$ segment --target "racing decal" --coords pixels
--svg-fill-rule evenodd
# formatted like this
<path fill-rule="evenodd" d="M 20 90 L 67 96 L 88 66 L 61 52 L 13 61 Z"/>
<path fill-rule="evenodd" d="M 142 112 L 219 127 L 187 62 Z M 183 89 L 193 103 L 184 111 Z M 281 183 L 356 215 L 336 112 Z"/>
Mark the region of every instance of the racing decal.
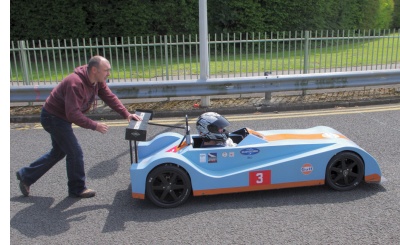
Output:
<path fill-rule="evenodd" d="M 242 150 L 239 152 L 243 155 L 254 155 L 259 153 L 260 151 L 259 149 L 255 148 L 247 148 Z"/>
<path fill-rule="evenodd" d="M 234 155 L 234 152 L 229 152 L 229 153 L 227 152 L 223 152 L 222 154 L 222 158 L 223 156 L 225 158 L 229 156 L 230 157 L 234 157 L 235 153 Z"/>
<path fill-rule="evenodd" d="M 250 134 L 254 135 L 262 139 L 264 139 L 264 135 L 254 130 L 247 128 L 246 128 L 249 133 Z"/>
<path fill-rule="evenodd" d="M 301 168 L 301 172 L 305 175 L 309 175 L 313 170 L 313 166 L 309 163 L 304 163 L 306 164 L 303 164 Z"/>
<path fill-rule="evenodd" d="M 137 121 L 134 127 L 134 129 L 139 129 L 141 124 L 142 124 L 142 121 Z M 137 116 L 140 116 L 142 119 L 145 115 L 145 113 L 141 112 L 140 115 Z"/>
<path fill-rule="evenodd" d="M 347 137 L 343 135 L 331 133 L 321 133 L 317 134 L 284 134 L 268 135 L 264 137 L 267 141 L 271 141 L 288 140 L 316 140 L 330 138 L 340 138 L 347 139 Z"/>
<path fill-rule="evenodd" d="M 217 153 L 208 153 L 208 163 L 216 163 L 217 161 Z"/>
<path fill-rule="evenodd" d="M 250 186 L 261 185 L 270 185 L 271 183 L 271 170 L 264 170 L 262 171 L 255 171 L 249 172 L 249 184 Z"/>
<path fill-rule="evenodd" d="M 205 153 L 201 153 L 199 157 L 200 157 L 199 161 L 201 162 L 199 163 L 205 163 L 206 161 L 206 154 Z"/>
<path fill-rule="evenodd" d="M 184 142 L 179 146 L 175 146 L 167 150 L 166 152 L 175 152 L 175 153 L 184 148 L 188 145 L 186 144 L 188 143 Z"/>
<path fill-rule="evenodd" d="M 175 146 L 170 149 L 165 152 L 177 152 L 178 148 L 179 147 Z"/>
<path fill-rule="evenodd" d="M 323 132 L 322 137 L 327 138 L 340 138 L 340 135 L 332 133 L 324 133 Z"/>

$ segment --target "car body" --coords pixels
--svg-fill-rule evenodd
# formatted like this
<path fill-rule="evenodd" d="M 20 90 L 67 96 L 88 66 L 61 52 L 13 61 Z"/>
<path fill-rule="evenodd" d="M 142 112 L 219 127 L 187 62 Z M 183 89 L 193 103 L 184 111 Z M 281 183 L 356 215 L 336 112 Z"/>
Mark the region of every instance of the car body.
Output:
<path fill-rule="evenodd" d="M 202 138 L 196 134 L 190 134 L 188 128 L 185 135 L 173 132 L 165 132 L 158 135 L 149 141 L 141 141 L 136 146 L 137 162 L 131 164 L 130 173 L 133 198 L 142 199 L 147 198 L 157 206 L 166 208 L 178 206 L 186 201 L 189 196 L 210 195 L 298 187 L 322 185 L 326 184 L 336 190 L 343 191 L 354 189 L 360 182 L 380 183 L 382 177 L 380 168 L 376 160 L 368 153 L 344 135 L 333 128 L 321 126 L 304 129 L 294 129 L 257 131 L 247 128 L 242 128 L 233 132 L 229 136 L 238 145 L 231 147 L 216 147 L 200 148 Z"/>

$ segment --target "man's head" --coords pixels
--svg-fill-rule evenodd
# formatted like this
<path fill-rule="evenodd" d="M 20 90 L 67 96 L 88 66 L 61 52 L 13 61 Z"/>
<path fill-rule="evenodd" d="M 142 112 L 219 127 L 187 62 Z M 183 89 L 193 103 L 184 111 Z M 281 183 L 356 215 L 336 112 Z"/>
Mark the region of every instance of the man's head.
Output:
<path fill-rule="evenodd" d="M 104 82 L 106 81 L 110 74 L 111 68 L 110 62 L 105 58 L 101 56 L 94 56 L 89 60 L 87 69 L 88 71 L 88 75 L 91 82 L 92 83 Z"/>
<path fill-rule="evenodd" d="M 200 136 L 202 137 L 206 140 L 211 140 L 224 141 L 228 139 L 228 136 L 229 132 L 225 130 L 225 127 L 229 126 L 230 124 L 227 119 L 217 113 L 213 112 L 206 112 L 199 116 L 199 117 L 196 123 L 196 127 Z"/>

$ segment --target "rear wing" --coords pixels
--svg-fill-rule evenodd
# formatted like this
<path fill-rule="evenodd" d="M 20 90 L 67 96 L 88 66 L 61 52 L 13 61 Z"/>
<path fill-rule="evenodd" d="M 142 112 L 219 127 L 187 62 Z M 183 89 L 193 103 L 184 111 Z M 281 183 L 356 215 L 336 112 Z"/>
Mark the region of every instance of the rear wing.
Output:
<path fill-rule="evenodd" d="M 141 121 L 137 121 L 133 120 L 130 121 L 125 133 L 125 139 L 129 141 L 130 146 L 130 150 L 131 164 L 133 163 L 132 146 L 132 141 L 134 141 L 135 147 L 135 163 L 138 163 L 137 141 L 146 141 L 147 133 L 147 129 L 148 125 L 153 125 L 166 127 L 186 129 L 185 130 L 186 133 L 181 142 L 178 147 L 180 147 L 186 138 L 186 145 L 191 145 L 190 128 L 188 124 L 188 118 L 186 114 L 186 126 L 175 126 L 159 124 L 154 123 L 150 123 L 149 120 L 152 120 L 153 115 L 153 111 L 146 110 L 142 110 L 138 109 L 140 110 L 136 110 L 135 114 L 141 117 L 142 119 Z"/>
<path fill-rule="evenodd" d="M 126 128 L 125 139 L 127 140 L 142 141 L 146 141 L 146 135 L 148 123 L 149 120 L 152 120 L 153 115 L 153 111 L 136 110 L 135 114 L 141 117 L 143 121 L 139 121 L 131 120 L 129 123 L 128 127 Z"/>
<path fill-rule="evenodd" d="M 137 141 L 146 141 L 147 131 L 147 127 L 149 123 L 148 121 L 152 119 L 153 115 L 153 111 L 143 110 L 137 110 L 136 109 L 135 114 L 141 117 L 143 119 L 140 121 L 132 120 L 130 121 L 125 133 L 125 140 L 129 140 L 130 150 L 130 154 L 131 164 L 133 163 L 132 146 L 132 141 L 134 141 L 135 147 L 135 160 L 136 164 L 138 162 L 137 153 Z"/>

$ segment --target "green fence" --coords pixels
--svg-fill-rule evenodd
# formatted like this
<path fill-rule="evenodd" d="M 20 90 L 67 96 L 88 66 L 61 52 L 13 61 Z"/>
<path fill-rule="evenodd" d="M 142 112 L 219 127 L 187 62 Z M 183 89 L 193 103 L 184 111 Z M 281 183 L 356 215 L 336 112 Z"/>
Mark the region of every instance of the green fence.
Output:
<path fill-rule="evenodd" d="M 263 76 L 266 72 L 278 75 L 354 71 L 393 69 L 400 69 L 400 30 L 344 30 L 340 31 L 309 31 L 219 34 L 209 35 L 209 78 Z M 169 36 L 125 37 L 87 39 L 12 41 L 10 49 L 10 86 L 55 84 L 59 82 L 76 67 L 85 63 L 94 55 L 101 55 L 110 60 L 113 69 L 110 78 L 110 82 L 182 80 L 199 79 L 200 69 L 199 44 L 198 35 L 171 35 Z"/>

